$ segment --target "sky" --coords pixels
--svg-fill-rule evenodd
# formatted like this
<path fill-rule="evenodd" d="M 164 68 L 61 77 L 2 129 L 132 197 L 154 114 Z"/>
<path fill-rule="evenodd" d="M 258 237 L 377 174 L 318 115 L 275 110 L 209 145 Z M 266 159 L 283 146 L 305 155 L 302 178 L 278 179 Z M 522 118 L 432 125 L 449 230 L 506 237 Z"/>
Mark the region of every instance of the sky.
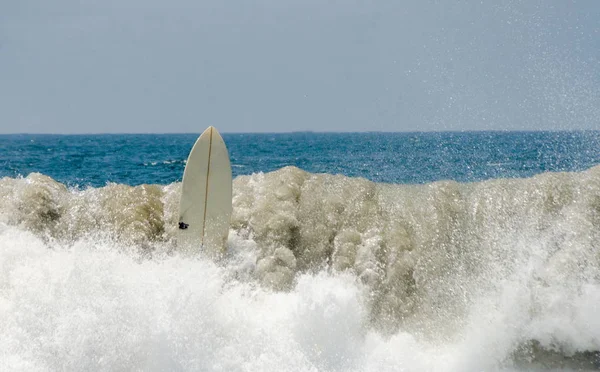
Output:
<path fill-rule="evenodd" d="M 0 0 L 0 133 L 198 133 L 211 124 L 222 132 L 528 130 L 600 129 L 600 0 L 150 0 Z"/>

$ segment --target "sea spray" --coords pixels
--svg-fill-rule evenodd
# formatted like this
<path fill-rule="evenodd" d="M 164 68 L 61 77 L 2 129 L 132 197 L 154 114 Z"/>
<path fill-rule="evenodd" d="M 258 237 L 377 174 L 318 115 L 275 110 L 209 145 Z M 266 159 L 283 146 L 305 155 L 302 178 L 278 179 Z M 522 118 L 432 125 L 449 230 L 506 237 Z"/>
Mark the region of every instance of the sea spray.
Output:
<path fill-rule="evenodd" d="M 600 325 L 597 321 L 600 299 L 599 213 L 600 209 L 600 166 L 576 173 L 547 173 L 525 179 L 497 179 L 474 183 L 444 181 L 421 185 L 382 184 L 339 175 L 313 174 L 288 166 L 275 172 L 240 176 L 234 180 L 233 213 L 229 243 L 230 255 L 223 262 L 177 257 L 175 221 L 180 184 L 132 186 L 113 184 L 98 188 L 70 189 L 42 174 L 0 179 L 0 220 L 2 227 L 2 310 L 7 320 L 2 325 L 8 334 L 10 364 L 51 369 L 52 353 L 66 354 L 65 343 L 56 340 L 57 309 L 55 302 L 65 301 L 68 317 L 101 318 L 99 325 L 108 331 L 96 341 L 89 341 L 95 325 L 65 330 L 65 337 L 85 336 L 67 341 L 80 347 L 68 368 L 123 365 L 138 366 L 161 354 L 159 362 L 176 369 L 244 370 L 252 360 L 269 371 L 284 362 L 283 355 L 292 350 L 292 370 L 367 370 L 402 365 L 390 347 L 396 343 L 414 352 L 404 355 L 408 369 L 480 370 L 500 367 L 517 368 L 524 362 L 556 368 L 577 360 L 577 366 L 593 366 L 600 346 Z M 130 363 L 104 342 L 135 328 L 134 339 L 123 338 L 123 349 L 134 355 Z M 317 287 L 336 282 L 333 289 L 297 298 L 307 279 Z M 304 307 L 309 315 L 329 314 L 306 332 L 300 309 Z M 278 330 L 248 324 L 247 316 L 278 323 Z M 83 287 L 74 290 L 59 277 L 64 270 Z M 81 258 L 89 261 L 73 263 L 71 268 L 51 266 L 55 256 L 67 263 Z M 153 306 L 166 306 L 164 302 L 188 306 L 182 311 L 172 307 L 157 315 Z M 211 311 L 226 314 L 230 307 L 240 309 L 224 323 Z M 127 320 L 150 315 L 141 329 Z M 346 290 L 352 291 L 352 300 L 336 310 Z M 112 306 L 121 306 L 122 317 L 108 315 Z M 250 350 L 229 360 L 224 356 L 239 349 Z M 167 284 L 175 294 L 152 293 Z M 157 276 L 153 284 L 140 288 L 146 276 Z M 76 302 L 91 301 L 80 316 Z M 37 344 L 30 354 L 20 349 L 25 343 Z M 121 280 L 119 265 L 134 274 Z M 215 285 L 214 292 L 205 293 L 197 285 Z M 354 335 L 346 346 L 339 337 L 348 332 Z M 278 340 L 261 344 L 261 332 Z M 248 340 L 232 329 L 241 328 L 252 335 Z M 355 357 L 351 349 L 359 348 L 368 356 Z M 247 296 L 258 300 L 254 308 L 244 301 Z M 104 355 L 93 360 L 90 347 Z M 58 350 L 43 343 L 54 338 Z M 86 300 L 86 287 L 97 293 Z M 195 311 L 208 319 L 189 318 Z M 104 282 L 118 292 L 96 286 Z M 277 309 L 276 316 L 257 315 Z M 315 347 L 315 340 L 325 337 L 324 343 Z M 153 331 L 160 321 L 164 332 Z M 145 339 L 148 349 L 135 343 Z M 210 307 L 225 300 L 225 307 Z M 37 350 L 48 354 L 40 360 Z M 89 274 L 76 274 L 83 267 Z M 217 352 L 221 359 L 207 355 Z M 194 360 L 193 353 L 205 355 Z"/>

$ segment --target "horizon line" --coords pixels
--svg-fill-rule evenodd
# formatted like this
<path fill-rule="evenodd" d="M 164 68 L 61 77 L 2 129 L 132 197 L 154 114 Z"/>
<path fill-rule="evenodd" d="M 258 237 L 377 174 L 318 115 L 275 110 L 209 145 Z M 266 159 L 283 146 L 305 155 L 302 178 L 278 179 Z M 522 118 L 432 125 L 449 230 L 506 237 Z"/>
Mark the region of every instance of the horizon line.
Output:
<path fill-rule="evenodd" d="M 479 130 L 425 130 L 421 131 L 417 130 L 413 131 L 380 131 L 376 130 L 368 131 L 325 131 L 303 130 L 293 131 L 271 132 L 267 131 L 263 132 L 223 131 L 218 132 L 224 134 L 257 135 L 274 135 L 297 134 L 309 133 L 314 134 L 368 134 L 372 133 L 387 134 L 422 134 L 445 133 L 518 133 L 563 132 L 598 132 L 600 129 L 519 129 L 515 130 L 511 129 L 493 129 Z M 194 135 L 202 133 L 202 131 L 197 132 L 86 132 L 67 133 L 63 132 L 26 132 L 0 133 L 1 136 L 39 135 L 74 136 L 97 135 Z"/>

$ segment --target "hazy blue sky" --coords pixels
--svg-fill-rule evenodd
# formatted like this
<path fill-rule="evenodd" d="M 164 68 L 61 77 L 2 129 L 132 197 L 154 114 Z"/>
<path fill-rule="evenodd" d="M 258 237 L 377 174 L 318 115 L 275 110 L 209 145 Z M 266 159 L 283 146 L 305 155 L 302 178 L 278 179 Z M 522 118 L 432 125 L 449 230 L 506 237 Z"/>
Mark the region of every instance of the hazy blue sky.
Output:
<path fill-rule="evenodd" d="M 600 0 L 482 0 L 142 0 L 0 0 L 0 133 L 201 132 L 207 125 L 215 125 L 221 132 L 410 130 L 539 129 L 600 129 Z"/>

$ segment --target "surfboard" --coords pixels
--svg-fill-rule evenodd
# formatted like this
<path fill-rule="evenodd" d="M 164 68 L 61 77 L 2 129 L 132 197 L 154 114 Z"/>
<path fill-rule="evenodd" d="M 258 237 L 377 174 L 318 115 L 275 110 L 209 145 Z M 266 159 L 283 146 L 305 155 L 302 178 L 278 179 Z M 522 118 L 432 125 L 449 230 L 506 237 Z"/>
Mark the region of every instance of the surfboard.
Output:
<path fill-rule="evenodd" d="M 227 148 L 220 134 L 214 127 L 210 126 L 198 138 L 189 154 L 183 176 L 179 212 L 179 232 L 177 238 L 177 244 L 180 251 L 195 252 L 205 251 L 210 254 L 221 254 L 225 251 L 232 210 L 232 172 Z"/>

